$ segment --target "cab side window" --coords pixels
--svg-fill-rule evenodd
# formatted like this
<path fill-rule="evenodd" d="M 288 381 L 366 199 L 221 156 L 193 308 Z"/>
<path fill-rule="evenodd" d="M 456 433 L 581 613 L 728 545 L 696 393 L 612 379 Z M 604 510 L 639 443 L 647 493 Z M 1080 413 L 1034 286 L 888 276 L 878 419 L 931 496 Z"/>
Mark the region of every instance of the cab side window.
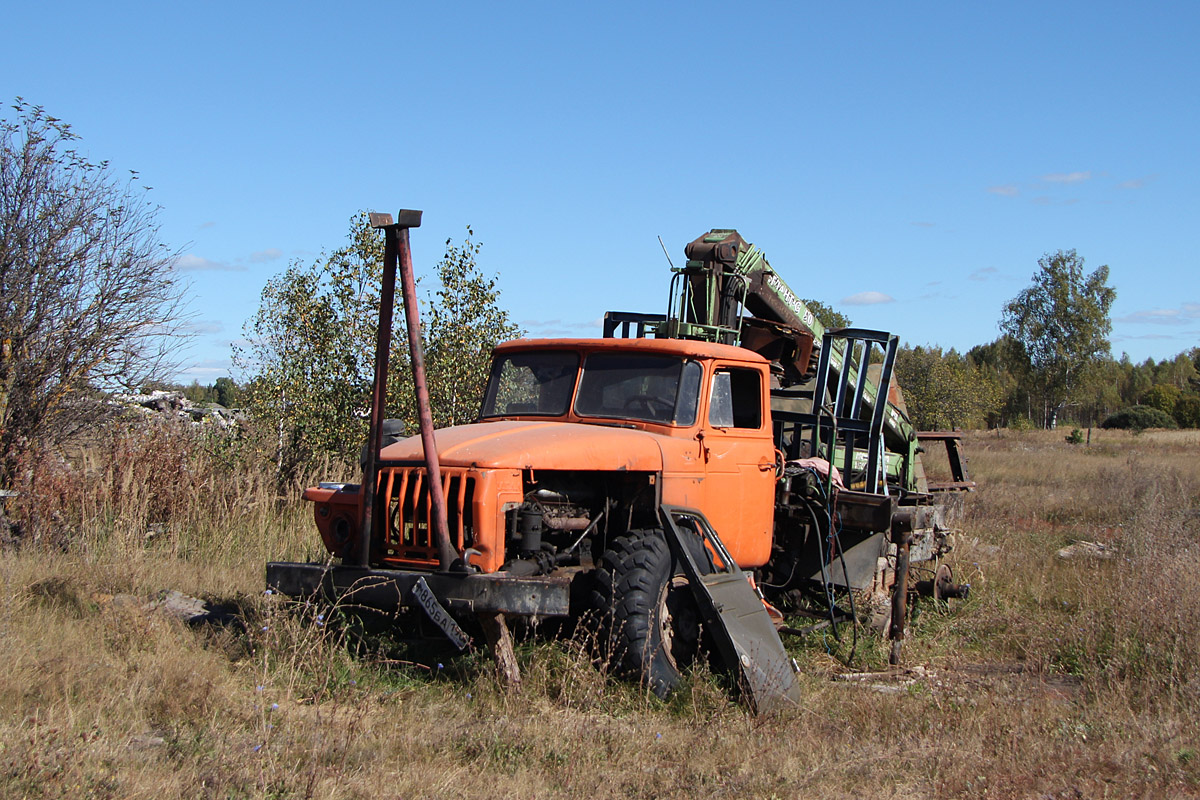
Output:
<path fill-rule="evenodd" d="M 714 374 L 709 405 L 709 422 L 713 427 L 728 428 L 759 428 L 761 424 L 761 381 L 759 373 L 754 370 L 730 368 L 721 368 Z"/>

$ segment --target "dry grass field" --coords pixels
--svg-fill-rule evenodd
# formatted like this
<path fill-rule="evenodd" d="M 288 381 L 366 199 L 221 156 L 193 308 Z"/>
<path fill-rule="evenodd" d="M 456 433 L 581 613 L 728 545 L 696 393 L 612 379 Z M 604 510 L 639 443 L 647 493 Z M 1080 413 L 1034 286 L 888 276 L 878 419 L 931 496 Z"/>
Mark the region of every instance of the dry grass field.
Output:
<path fill-rule="evenodd" d="M 0 797 L 447 798 L 837 797 L 1162 798 L 1200 795 L 1200 434 L 1094 432 L 1090 447 L 1067 445 L 1063 432 L 977 433 L 967 438 L 971 468 L 978 483 L 952 557 L 958 580 L 972 583 L 971 598 L 950 611 L 924 604 L 914 613 L 904 673 L 841 681 L 839 674 L 883 669 L 886 649 L 867 641 L 850 669 L 840 661 L 843 647 L 827 639 L 794 644 L 805 695 L 800 708 L 757 719 L 729 700 L 716 678 L 700 671 L 667 703 L 600 674 L 572 643 L 528 643 L 519 649 L 525 680 L 520 692 L 499 688 L 484 656 L 407 655 L 378 637 L 360 637 L 323 609 L 288 609 L 261 591 L 265 560 L 317 556 L 317 544 L 300 503 L 280 511 L 261 480 L 179 433 L 130 435 L 67 464 L 42 469 L 31 491 L 9 503 L 39 505 L 42 521 L 0 554 L 3 588 L 0 594 Z M 189 627 L 144 607 L 167 589 L 222 603 L 232 616 L 226 624 Z M 1112 557 L 1058 558 L 1057 551 L 1079 539 L 1105 544 Z"/>

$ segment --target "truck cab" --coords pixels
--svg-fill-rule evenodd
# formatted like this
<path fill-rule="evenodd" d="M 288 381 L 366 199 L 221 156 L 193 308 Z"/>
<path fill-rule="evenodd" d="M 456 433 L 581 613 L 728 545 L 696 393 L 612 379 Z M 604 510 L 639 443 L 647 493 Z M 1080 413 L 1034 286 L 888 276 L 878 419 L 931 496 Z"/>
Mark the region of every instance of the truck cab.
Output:
<path fill-rule="evenodd" d="M 453 545 L 468 570 L 489 573 L 545 574 L 586 566 L 605 549 L 608 541 L 631 530 L 657 526 L 657 510 L 663 503 L 702 510 L 719 533 L 733 558 L 744 568 L 761 567 L 770 557 L 777 459 L 771 428 L 768 361 L 753 352 L 729 345 L 677 339 L 524 339 L 501 344 L 494 351 L 489 380 L 477 422 L 435 431 Z M 387 445 L 379 455 L 379 504 L 388 508 L 372 542 L 372 566 L 430 570 L 438 566 L 419 436 Z M 362 501 L 358 487 L 341 485 L 307 489 L 326 548 L 337 557 L 354 552 Z"/>

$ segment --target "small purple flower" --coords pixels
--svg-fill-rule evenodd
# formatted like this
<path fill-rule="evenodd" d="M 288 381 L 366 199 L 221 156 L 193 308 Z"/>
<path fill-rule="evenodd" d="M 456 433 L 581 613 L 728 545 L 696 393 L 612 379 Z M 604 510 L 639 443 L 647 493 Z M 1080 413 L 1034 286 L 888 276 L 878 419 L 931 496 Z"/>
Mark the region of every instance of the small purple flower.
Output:
<path fill-rule="evenodd" d="M 278 703 L 274 703 L 270 706 L 270 710 L 273 711 L 278 710 L 279 706 Z"/>
<path fill-rule="evenodd" d="M 253 752 L 259 752 L 261 749 L 262 745 L 258 744 L 253 747 Z"/>

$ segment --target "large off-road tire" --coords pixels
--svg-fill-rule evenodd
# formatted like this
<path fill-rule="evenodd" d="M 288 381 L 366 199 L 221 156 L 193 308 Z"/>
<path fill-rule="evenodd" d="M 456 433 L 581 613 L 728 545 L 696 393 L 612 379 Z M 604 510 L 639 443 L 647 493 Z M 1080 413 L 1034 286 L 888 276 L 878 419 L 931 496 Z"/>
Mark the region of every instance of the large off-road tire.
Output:
<path fill-rule="evenodd" d="M 682 673 L 695 658 L 699 650 L 701 630 L 699 611 L 687 579 L 677 564 L 661 529 L 633 530 L 615 540 L 603 555 L 596 573 L 594 603 L 605 619 L 604 642 L 607 646 L 605 655 L 611 668 L 623 675 L 637 680 L 664 699 L 680 681 Z"/>

